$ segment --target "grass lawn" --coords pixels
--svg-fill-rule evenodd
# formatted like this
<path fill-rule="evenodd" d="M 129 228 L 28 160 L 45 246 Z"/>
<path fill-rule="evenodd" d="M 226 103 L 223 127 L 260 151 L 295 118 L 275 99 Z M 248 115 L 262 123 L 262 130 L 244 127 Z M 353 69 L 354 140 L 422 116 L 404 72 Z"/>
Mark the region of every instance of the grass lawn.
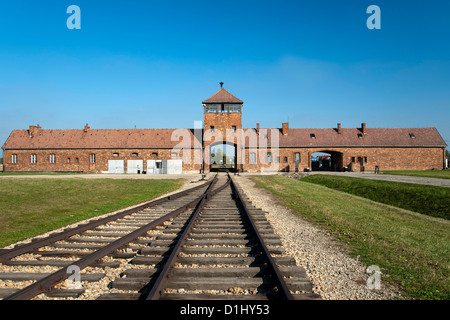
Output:
<path fill-rule="evenodd" d="M 450 221 L 425 215 L 380 203 L 315 184 L 279 176 L 258 176 L 253 178 L 257 185 L 272 192 L 280 203 L 288 207 L 301 216 L 325 228 L 337 238 L 347 244 L 353 256 L 359 255 L 361 261 L 367 265 L 378 265 L 383 273 L 383 279 L 400 286 L 406 296 L 418 299 L 450 299 L 450 293 Z"/>
<path fill-rule="evenodd" d="M 152 199 L 181 187 L 182 181 L 178 180 L 92 179 L 41 179 L 37 178 L 31 179 L 0 179 L 0 248 L 24 239 L 44 233 L 75 222 L 121 209 Z"/>
<path fill-rule="evenodd" d="M 371 200 L 432 216 L 450 220 L 450 188 L 446 187 L 413 184 L 396 182 L 373 180 L 361 178 L 333 176 L 325 175 L 312 175 L 302 179 L 302 181 L 319 184 L 331 188 L 335 188 L 348 193 L 367 198 Z"/>
<path fill-rule="evenodd" d="M 423 177 L 439 178 L 444 179 L 450 179 L 450 170 L 421 170 L 417 171 L 383 171 L 383 174 L 398 175 L 414 176 Z"/>

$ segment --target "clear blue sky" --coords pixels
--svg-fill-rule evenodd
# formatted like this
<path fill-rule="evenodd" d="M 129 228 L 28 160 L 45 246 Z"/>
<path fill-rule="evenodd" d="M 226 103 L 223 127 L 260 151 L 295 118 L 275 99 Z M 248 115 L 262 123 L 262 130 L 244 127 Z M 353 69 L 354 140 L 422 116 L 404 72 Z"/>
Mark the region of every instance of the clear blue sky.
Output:
<path fill-rule="evenodd" d="M 359 127 L 363 121 L 370 127 L 436 127 L 450 145 L 450 1 L 353 0 L 313 1 L 214 0 L 114 1 L 55 0 L 23 1 L 1 0 L 0 12 L 0 146 L 14 129 L 27 129 L 30 124 L 39 124 L 45 129 L 82 128 L 87 123 L 94 128 L 193 128 L 195 120 L 203 120 L 202 101 L 217 91 L 222 80 L 226 89 L 244 101 L 243 126 L 279 127 L 289 119 L 290 127 L 307 128 L 335 127 L 339 121 L 343 127 Z M 373 3 L 381 8 L 381 30 L 370 30 L 366 27 L 367 7 Z M 81 10 L 81 30 L 69 30 L 66 25 L 68 5 L 77 4 Z"/>

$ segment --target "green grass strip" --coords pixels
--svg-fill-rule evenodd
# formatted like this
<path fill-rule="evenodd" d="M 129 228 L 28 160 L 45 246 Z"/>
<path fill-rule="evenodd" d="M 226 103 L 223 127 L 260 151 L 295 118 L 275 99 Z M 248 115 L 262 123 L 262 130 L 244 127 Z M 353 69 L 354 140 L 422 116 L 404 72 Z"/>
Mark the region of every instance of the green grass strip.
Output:
<path fill-rule="evenodd" d="M 411 171 L 408 170 L 404 171 L 383 171 L 383 174 L 398 175 L 410 176 L 425 177 L 437 178 L 446 179 L 450 179 L 450 170 L 425 170 Z"/>
<path fill-rule="evenodd" d="M 450 188 L 444 187 L 385 181 L 373 180 L 361 178 L 345 177 L 326 175 L 312 175 L 302 179 L 302 181 L 313 183 L 325 186 L 329 188 L 338 189 L 347 193 L 363 197 L 379 202 L 428 215 L 442 218 L 450 220 Z"/>
<path fill-rule="evenodd" d="M 65 179 L 59 178 L 45 179 L 37 178 L 31 179 L 11 178 L 9 179 L 0 179 L 0 247 L 59 228 L 72 223 L 128 207 L 152 199 L 179 188 L 182 184 L 182 180 L 169 180 L 107 179 L 83 179 L 77 178 Z"/>
<path fill-rule="evenodd" d="M 400 286 L 404 295 L 418 299 L 443 299 L 448 300 L 450 296 L 450 275 L 449 271 L 450 261 L 450 221 L 425 215 L 395 207 L 383 204 L 318 185 L 280 176 L 259 176 L 253 178 L 257 185 L 273 193 L 278 201 L 306 219 L 325 228 L 337 238 L 348 245 L 351 255 L 355 257 L 359 255 L 361 261 L 367 265 L 378 265 L 382 271 L 384 280 Z"/>

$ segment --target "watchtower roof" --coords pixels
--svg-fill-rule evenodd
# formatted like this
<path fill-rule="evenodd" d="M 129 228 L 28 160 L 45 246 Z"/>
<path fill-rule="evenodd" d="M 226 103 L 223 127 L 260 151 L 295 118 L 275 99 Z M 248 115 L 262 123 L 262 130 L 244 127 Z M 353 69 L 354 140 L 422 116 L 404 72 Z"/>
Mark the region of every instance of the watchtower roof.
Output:
<path fill-rule="evenodd" d="M 203 104 L 216 103 L 234 103 L 243 104 L 243 101 L 237 98 L 225 89 L 223 87 L 219 90 L 210 97 L 202 102 Z"/>

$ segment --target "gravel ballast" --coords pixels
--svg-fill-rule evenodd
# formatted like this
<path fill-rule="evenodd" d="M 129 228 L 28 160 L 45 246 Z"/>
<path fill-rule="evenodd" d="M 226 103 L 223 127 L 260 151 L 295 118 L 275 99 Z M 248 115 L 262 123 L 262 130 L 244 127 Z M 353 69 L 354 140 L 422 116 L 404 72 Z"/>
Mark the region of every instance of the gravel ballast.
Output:
<path fill-rule="evenodd" d="M 313 293 L 319 294 L 322 299 L 331 300 L 384 300 L 403 299 L 398 289 L 389 284 L 382 281 L 379 289 L 369 289 L 367 282 L 370 274 L 366 272 L 368 267 L 357 260 L 347 255 L 345 246 L 333 238 L 329 233 L 298 216 L 289 209 L 278 204 L 271 193 L 263 189 L 257 188 L 255 183 L 246 175 L 235 176 L 235 181 L 239 184 L 255 206 L 267 212 L 266 215 L 276 232 L 280 237 L 287 254 L 292 255 L 299 266 L 305 267 L 308 276 L 313 284 Z"/>

